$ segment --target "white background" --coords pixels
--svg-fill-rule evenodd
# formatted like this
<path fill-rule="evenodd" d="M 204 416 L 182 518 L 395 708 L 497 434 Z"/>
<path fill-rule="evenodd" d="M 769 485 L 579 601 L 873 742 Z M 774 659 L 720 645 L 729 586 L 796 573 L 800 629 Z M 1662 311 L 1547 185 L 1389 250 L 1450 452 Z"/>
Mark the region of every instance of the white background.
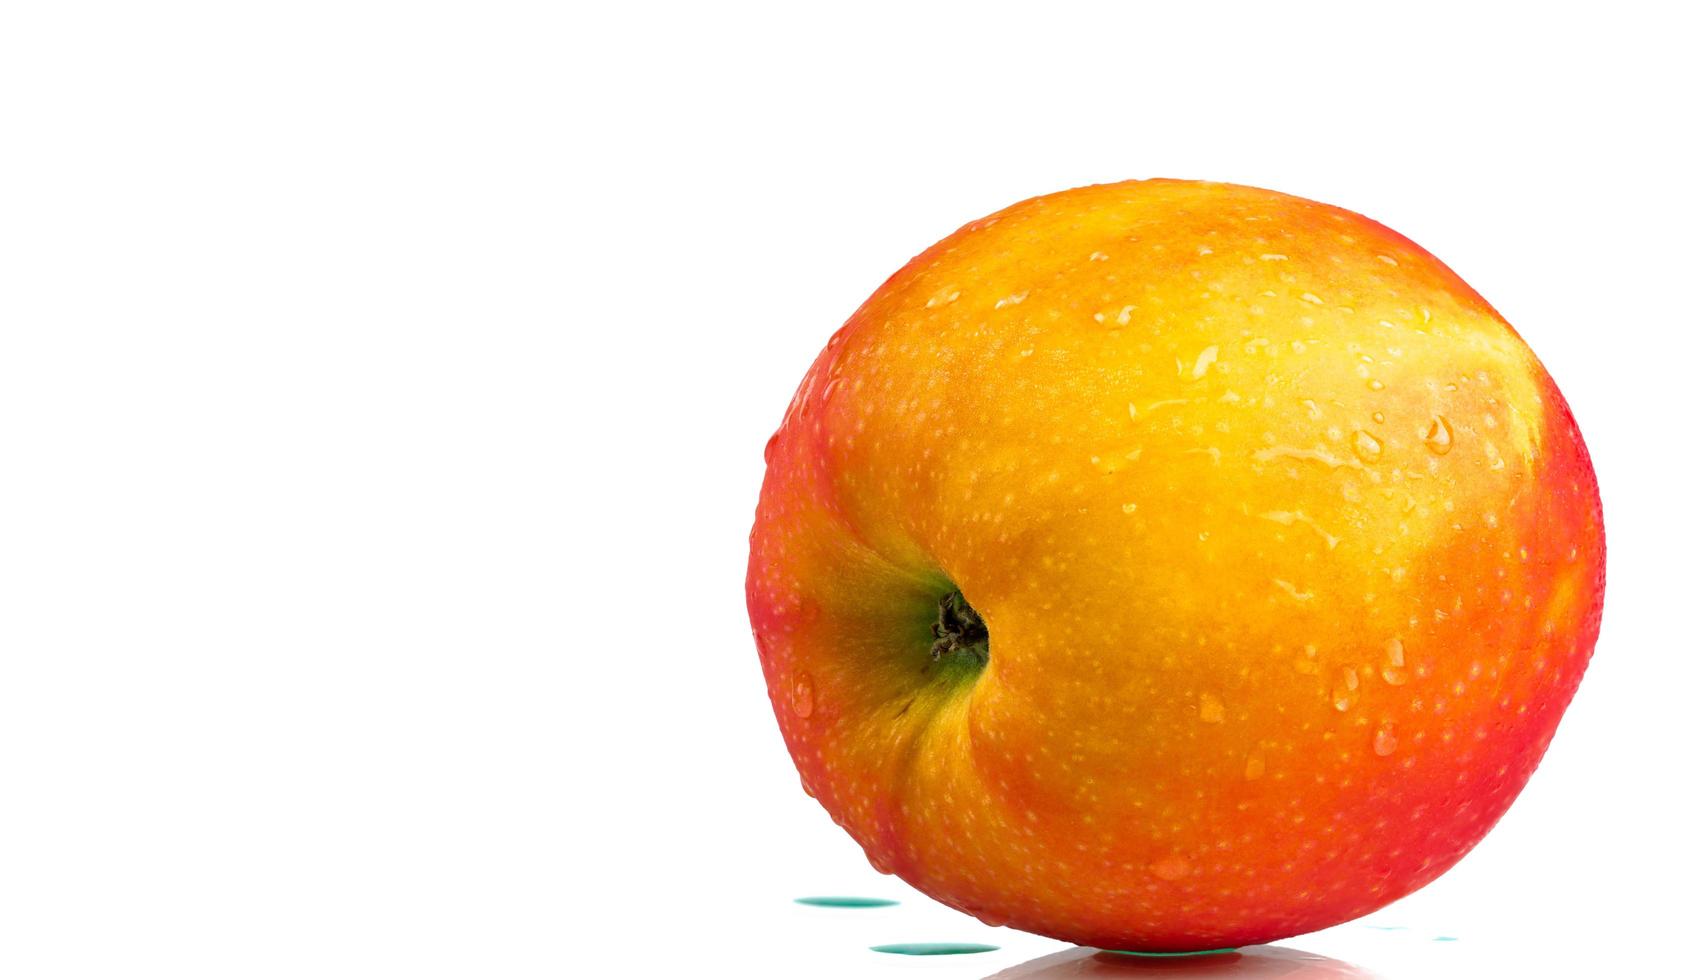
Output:
<path fill-rule="evenodd" d="M 966 221 L 1033 194 L 1135 176 L 1207 177 L 1270 187 L 1357 209 L 1404 232 L 1449 262 L 1515 323 L 1559 381 L 1588 438 L 1608 513 L 1611 588 L 1597 658 L 1539 774 L 1493 835 L 1445 879 L 1367 921 L 1285 944 L 1336 958 L 1301 976 L 1668 976 L 1683 970 L 1689 862 L 1683 787 L 1689 763 L 1689 187 L 1686 27 L 1664 6 L 1461 5 L 601 5 L 469 3 L 100 4 L 8 3 L 0 14 L 0 974 L 17 977 L 552 976 L 982 977 L 1065 946 L 978 925 L 878 875 L 797 784 L 770 713 L 742 605 L 745 551 L 767 436 L 827 335 L 902 261 Z M 921 962 L 867 952 L 872 942 L 985 938 L 1003 952 Z M 789 900 L 817 892 L 888 895 L 906 903 L 878 913 L 815 913 Z"/>

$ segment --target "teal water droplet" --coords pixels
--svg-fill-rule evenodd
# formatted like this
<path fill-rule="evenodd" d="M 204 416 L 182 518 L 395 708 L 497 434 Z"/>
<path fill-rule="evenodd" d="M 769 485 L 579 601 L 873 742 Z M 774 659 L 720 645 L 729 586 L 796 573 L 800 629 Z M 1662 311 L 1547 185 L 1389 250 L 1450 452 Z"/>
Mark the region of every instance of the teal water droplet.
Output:
<path fill-rule="evenodd" d="M 1168 952 L 1146 952 L 1126 950 L 1103 950 L 1102 952 L 1128 957 L 1145 958 L 1178 958 L 1199 957 L 1230 954 L 1238 952 L 1238 948 L 1217 948 L 1207 950 Z"/>
<path fill-rule="evenodd" d="M 870 947 L 873 951 L 892 954 L 915 956 L 952 955 L 983 953 L 996 951 L 1001 948 L 993 945 L 972 943 L 919 942 L 917 943 L 900 943 L 881 945 Z"/>
<path fill-rule="evenodd" d="M 1435 937 L 1433 941 L 1438 942 L 1452 942 L 1457 941 L 1457 937 L 1443 935 Z"/>
<path fill-rule="evenodd" d="M 809 896 L 795 899 L 796 903 L 811 906 L 837 908 L 878 908 L 898 905 L 898 901 L 882 898 L 851 896 Z"/>

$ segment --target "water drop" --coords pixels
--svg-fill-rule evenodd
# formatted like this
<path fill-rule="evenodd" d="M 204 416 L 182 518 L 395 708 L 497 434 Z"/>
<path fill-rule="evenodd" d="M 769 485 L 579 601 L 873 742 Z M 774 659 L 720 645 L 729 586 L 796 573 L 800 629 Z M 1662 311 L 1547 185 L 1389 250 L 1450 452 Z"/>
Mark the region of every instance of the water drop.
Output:
<path fill-rule="evenodd" d="M 1373 379 L 1369 381 L 1368 386 L 1372 391 L 1380 391 L 1384 389 L 1385 385 L 1380 379 Z"/>
<path fill-rule="evenodd" d="M 1385 725 L 1374 735 L 1373 746 L 1374 752 L 1379 756 L 1388 756 L 1394 752 L 1398 743 L 1390 725 Z"/>
<path fill-rule="evenodd" d="M 1356 693 L 1359 686 L 1358 675 L 1355 669 L 1346 666 L 1332 688 L 1331 694 L 1333 707 L 1338 711 L 1347 711 L 1356 701 Z"/>
<path fill-rule="evenodd" d="M 764 449 L 763 458 L 767 465 L 770 463 L 774 455 L 780 436 L 780 430 L 769 438 Z"/>
<path fill-rule="evenodd" d="M 1203 350 L 1197 355 L 1191 370 L 1191 379 L 1196 380 L 1203 378 L 1218 357 L 1219 349 L 1218 345 L 1210 345 Z"/>
<path fill-rule="evenodd" d="M 1381 670 L 1381 676 L 1384 682 L 1392 686 L 1400 686 L 1407 682 L 1403 643 L 1398 637 L 1389 640 L 1386 645 L 1387 663 Z"/>
<path fill-rule="evenodd" d="M 791 705 L 795 714 L 801 718 L 808 718 L 812 715 L 815 705 L 815 700 L 812 682 L 808 675 L 801 673 L 795 677 L 791 690 Z"/>
<path fill-rule="evenodd" d="M 1225 717 L 1224 707 L 1221 701 L 1210 693 L 1203 693 L 1200 697 L 1199 713 L 1200 721 L 1208 723 L 1222 723 Z"/>
<path fill-rule="evenodd" d="M 1352 447 L 1356 455 L 1364 462 L 1373 462 L 1379 459 L 1383 450 L 1381 442 L 1367 431 L 1359 430 L 1352 434 Z"/>
<path fill-rule="evenodd" d="M 1385 423 L 1385 414 L 1380 411 L 1372 413 L 1372 420 L 1378 424 Z"/>
<path fill-rule="evenodd" d="M 1435 414 L 1423 436 L 1424 443 L 1435 455 L 1444 455 L 1451 450 L 1453 438 L 1451 427 L 1443 416 Z"/>
<path fill-rule="evenodd" d="M 1175 881 L 1188 875 L 1191 869 L 1187 860 L 1179 855 L 1172 854 L 1160 860 L 1152 865 L 1150 871 L 1159 878 L 1166 881 Z"/>
<path fill-rule="evenodd" d="M 943 943 L 899 943 L 874 946 L 870 947 L 872 951 L 891 954 L 917 956 L 973 954 L 997 951 L 1000 947 L 986 944 L 970 943 Z"/>

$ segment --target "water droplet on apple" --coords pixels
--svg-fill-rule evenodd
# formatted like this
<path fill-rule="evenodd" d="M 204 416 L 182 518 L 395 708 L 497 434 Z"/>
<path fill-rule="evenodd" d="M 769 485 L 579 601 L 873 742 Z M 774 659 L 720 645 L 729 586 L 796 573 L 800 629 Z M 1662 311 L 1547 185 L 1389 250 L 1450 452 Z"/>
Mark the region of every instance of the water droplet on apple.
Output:
<path fill-rule="evenodd" d="M 1367 431 L 1358 430 L 1353 433 L 1351 442 L 1354 453 L 1364 462 L 1373 462 L 1379 459 L 1383 450 L 1381 442 Z"/>
<path fill-rule="evenodd" d="M 1356 670 L 1350 667 L 1345 667 L 1337 679 L 1331 693 L 1333 707 L 1338 711 L 1346 711 L 1354 705 L 1359 684 Z"/>
<path fill-rule="evenodd" d="M 1380 411 L 1372 413 L 1372 420 L 1378 424 L 1385 423 L 1385 414 Z"/>
<path fill-rule="evenodd" d="M 1151 865 L 1150 869 L 1155 876 L 1166 881 L 1174 881 L 1189 875 L 1191 868 L 1186 859 L 1179 855 L 1172 854 Z"/>
<path fill-rule="evenodd" d="M 1217 360 L 1219 349 L 1218 345 L 1211 345 L 1202 350 L 1196 357 L 1190 372 L 1190 380 L 1200 380 L 1207 374 L 1210 368 Z"/>
<path fill-rule="evenodd" d="M 794 713 L 801 718 L 808 718 L 812 715 L 815 705 L 815 700 L 812 682 L 808 675 L 801 673 L 796 676 L 793 682 L 791 690 L 791 703 Z"/>
<path fill-rule="evenodd" d="M 780 435 L 780 430 L 769 438 L 764 448 L 763 458 L 767 465 L 772 461 Z"/>
<path fill-rule="evenodd" d="M 1380 673 L 1384 682 L 1392 686 L 1400 686 L 1407 682 L 1403 642 L 1396 637 L 1387 641 L 1386 648 L 1386 663 L 1382 668 Z"/>
<path fill-rule="evenodd" d="M 1396 749 L 1398 743 L 1390 725 L 1385 725 L 1375 733 L 1373 743 L 1373 748 L 1376 754 L 1384 757 L 1392 754 Z"/>
<path fill-rule="evenodd" d="M 997 912 L 985 909 L 971 909 L 970 914 L 985 925 L 991 927 L 1001 927 L 1006 925 L 1008 920 Z"/>
<path fill-rule="evenodd" d="M 890 866 L 871 851 L 867 850 L 865 852 L 868 862 L 873 869 L 877 872 L 884 875 L 891 875 L 894 873 Z"/>
<path fill-rule="evenodd" d="M 1443 416 L 1435 415 L 1431 421 L 1423 436 L 1423 441 L 1430 451 L 1437 455 L 1445 455 L 1452 448 L 1453 436 L 1450 425 Z"/>

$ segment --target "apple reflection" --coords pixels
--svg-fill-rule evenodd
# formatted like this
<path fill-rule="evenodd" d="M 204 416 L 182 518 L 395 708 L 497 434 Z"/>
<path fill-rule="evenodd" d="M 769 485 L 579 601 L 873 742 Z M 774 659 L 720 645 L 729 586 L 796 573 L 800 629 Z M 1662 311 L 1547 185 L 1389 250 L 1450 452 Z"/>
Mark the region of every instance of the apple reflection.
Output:
<path fill-rule="evenodd" d="M 1233 953 L 1179 958 L 1134 957 L 1081 947 L 1044 956 L 991 975 L 984 980 L 1067 980 L 1071 978 L 1184 978 L 1188 980 L 1333 980 L 1379 980 L 1378 974 L 1343 961 L 1282 946 L 1256 946 Z"/>

